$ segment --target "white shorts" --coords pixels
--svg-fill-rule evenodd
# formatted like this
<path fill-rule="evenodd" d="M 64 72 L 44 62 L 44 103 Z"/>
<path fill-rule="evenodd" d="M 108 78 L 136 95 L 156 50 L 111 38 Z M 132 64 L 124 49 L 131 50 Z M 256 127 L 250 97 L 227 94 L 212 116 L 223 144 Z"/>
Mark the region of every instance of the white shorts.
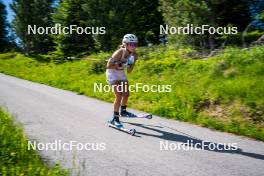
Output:
<path fill-rule="evenodd" d="M 106 69 L 106 76 L 107 82 L 111 85 L 115 84 L 117 81 L 126 82 L 127 80 L 127 78 L 123 70 L 110 69 Z"/>

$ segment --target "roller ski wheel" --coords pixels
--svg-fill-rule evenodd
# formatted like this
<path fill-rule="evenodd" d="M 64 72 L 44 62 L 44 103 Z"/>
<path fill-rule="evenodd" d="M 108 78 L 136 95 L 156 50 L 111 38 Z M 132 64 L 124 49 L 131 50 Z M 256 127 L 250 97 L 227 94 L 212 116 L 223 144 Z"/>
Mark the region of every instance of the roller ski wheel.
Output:
<path fill-rule="evenodd" d="M 134 136 L 136 132 L 136 130 L 134 129 L 130 129 L 129 132 L 130 135 Z"/>
<path fill-rule="evenodd" d="M 123 125 L 118 126 L 112 123 L 110 122 L 112 121 L 108 121 L 108 127 L 112 127 L 113 128 L 127 133 L 133 136 L 135 135 L 136 131 L 135 129 L 127 129 L 123 127 Z"/>

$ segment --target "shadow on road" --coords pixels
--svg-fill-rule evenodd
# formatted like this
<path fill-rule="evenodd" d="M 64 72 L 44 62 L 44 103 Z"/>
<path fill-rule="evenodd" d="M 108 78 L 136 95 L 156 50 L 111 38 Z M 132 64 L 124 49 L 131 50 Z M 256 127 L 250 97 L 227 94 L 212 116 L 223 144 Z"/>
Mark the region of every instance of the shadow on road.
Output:
<path fill-rule="evenodd" d="M 180 131 L 174 129 L 169 127 L 163 126 L 155 126 L 142 124 L 127 122 L 123 122 L 125 123 L 136 126 L 140 127 L 160 133 L 162 135 L 148 134 L 150 133 L 138 132 L 137 130 L 137 134 L 142 135 L 154 137 L 159 138 L 165 140 L 179 142 L 184 143 L 188 143 L 191 141 L 192 145 L 198 146 L 202 146 L 200 145 L 194 145 L 197 144 L 203 144 L 201 143 L 208 144 L 203 147 L 202 149 L 202 147 L 199 149 L 205 150 L 222 153 L 238 154 L 246 156 L 257 159 L 264 160 L 264 155 L 260 154 L 245 152 L 243 152 L 243 150 L 239 148 L 235 149 L 237 150 L 233 150 L 227 149 L 226 151 L 227 146 L 219 143 L 214 143 L 209 141 L 205 141 L 189 135 Z M 179 132 L 177 133 L 181 133 L 184 135 L 168 132 L 160 129 L 162 129 L 163 128 L 168 128 L 172 130 Z M 211 148 L 210 150 L 209 144 L 213 144 L 219 146 L 220 150 L 216 148 L 212 150 Z"/>

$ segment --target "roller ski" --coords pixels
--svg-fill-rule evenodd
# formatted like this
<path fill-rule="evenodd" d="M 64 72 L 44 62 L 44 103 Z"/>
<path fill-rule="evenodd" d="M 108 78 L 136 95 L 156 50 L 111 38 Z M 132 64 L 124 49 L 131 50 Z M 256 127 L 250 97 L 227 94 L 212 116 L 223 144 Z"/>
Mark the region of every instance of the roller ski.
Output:
<path fill-rule="evenodd" d="M 132 113 L 125 110 L 120 112 L 120 117 L 131 118 L 141 118 L 152 119 L 152 115 L 150 114 L 139 114 L 137 115 Z"/>
<path fill-rule="evenodd" d="M 108 126 L 119 130 L 127 133 L 133 136 L 135 135 L 136 131 L 135 129 L 130 129 L 124 128 L 123 124 L 121 123 L 117 117 L 114 117 L 112 120 L 108 121 Z"/>

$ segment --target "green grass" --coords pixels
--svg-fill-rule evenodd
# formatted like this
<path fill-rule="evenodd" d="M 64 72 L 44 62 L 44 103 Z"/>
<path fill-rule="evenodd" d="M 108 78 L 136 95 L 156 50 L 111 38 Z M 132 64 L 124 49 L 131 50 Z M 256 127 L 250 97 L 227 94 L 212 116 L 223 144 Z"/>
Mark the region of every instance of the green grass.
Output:
<path fill-rule="evenodd" d="M 4 111 L 0 107 L 0 176 L 24 176 L 22 175 L 30 176 L 60 176 L 67 175 L 67 171 L 60 168 L 58 164 L 52 167 L 49 167 L 48 164 L 44 163 L 41 159 L 37 151 L 33 150 L 28 150 L 28 140 L 24 134 L 21 128 L 14 125 L 11 117 Z"/>
<path fill-rule="evenodd" d="M 226 48 L 220 55 L 206 59 L 197 59 L 192 49 L 176 49 L 168 47 L 155 47 L 151 48 L 139 48 L 140 58 L 133 72 L 128 77 L 130 84 L 141 83 L 149 85 L 156 84 L 164 85 L 169 84 L 172 86 L 172 92 L 166 93 L 140 92 L 130 93 L 129 103 L 129 107 L 131 107 L 165 117 L 189 122 L 219 130 L 247 136 L 264 141 L 264 48 L 263 46 L 253 48 L 249 50 L 243 50 L 236 48 Z M 114 98 L 111 92 L 106 93 L 94 92 L 94 82 L 106 84 L 104 69 L 105 64 L 103 60 L 107 59 L 107 53 L 100 53 L 97 57 L 103 61 L 79 61 L 67 62 L 56 64 L 56 62 L 41 62 L 35 58 L 26 57 L 20 54 L 14 53 L 0 54 L 0 71 L 7 74 L 60 88 L 74 91 L 89 96 L 111 102 L 113 102 Z"/>

